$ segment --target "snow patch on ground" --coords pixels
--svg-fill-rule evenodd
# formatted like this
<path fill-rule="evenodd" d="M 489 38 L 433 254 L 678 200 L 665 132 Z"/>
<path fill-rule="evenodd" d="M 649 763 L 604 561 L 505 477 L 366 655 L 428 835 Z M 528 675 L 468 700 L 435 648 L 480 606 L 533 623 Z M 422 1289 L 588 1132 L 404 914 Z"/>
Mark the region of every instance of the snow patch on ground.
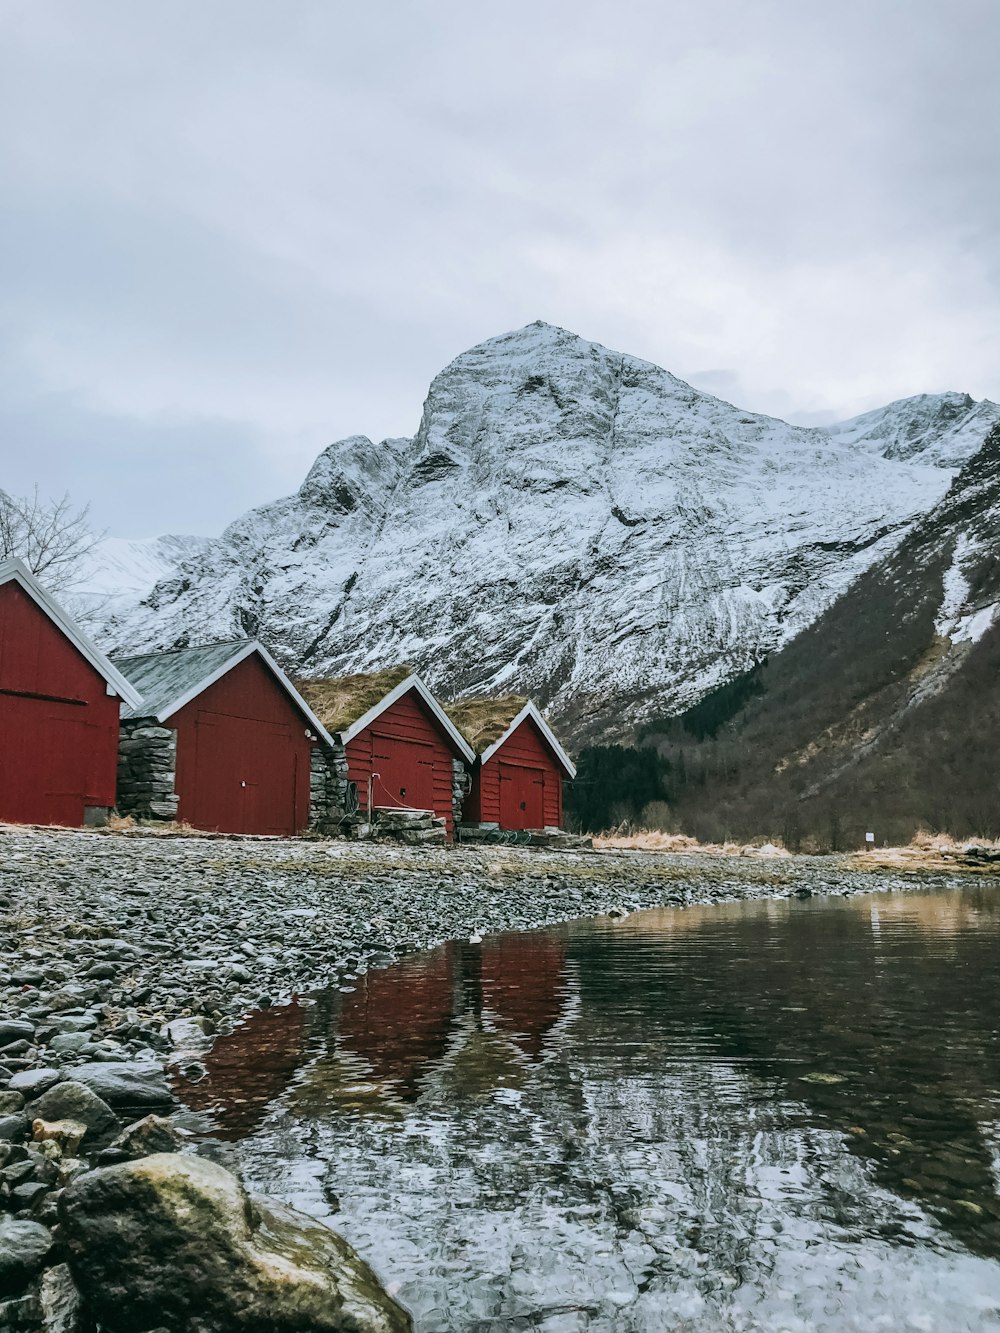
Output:
<path fill-rule="evenodd" d="M 963 570 L 979 553 L 978 545 L 966 534 L 959 534 L 951 563 L 943 578 L 943 598 L 935 624 L 936 634 L 949 638 L 952 643 L 977 643 L 996 621 L 1000 612 L 1000 602 L 978 607 L 969 607 L 971 588 Z"/>

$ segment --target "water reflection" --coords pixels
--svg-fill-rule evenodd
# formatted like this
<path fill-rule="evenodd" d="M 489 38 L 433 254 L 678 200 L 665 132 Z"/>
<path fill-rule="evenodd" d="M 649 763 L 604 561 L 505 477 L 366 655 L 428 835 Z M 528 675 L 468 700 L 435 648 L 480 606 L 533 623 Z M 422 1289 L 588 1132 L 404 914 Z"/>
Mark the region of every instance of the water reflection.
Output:
<path fill-rule="evenodd" d="M 650 913 L 444 949 L 366 978 L 349 994 L 335 993 L 287 1018 L 288 1046 L 279 1059 L 281 1022 L 261 1014 L 212 1053 L 201 1105 L 214 1098 L 223 1128 L 242 1134 L 267 1119 L 242 1149 L 256 1181 L 322 1213 L 332 1189 L 344 1202 L 337 1224 L 401 1289 L 423 1328 L 1000 1328 L 998 936 L 1000 909 L 995 890 L 979 884 L 962 892 L 762 903 Z"/>

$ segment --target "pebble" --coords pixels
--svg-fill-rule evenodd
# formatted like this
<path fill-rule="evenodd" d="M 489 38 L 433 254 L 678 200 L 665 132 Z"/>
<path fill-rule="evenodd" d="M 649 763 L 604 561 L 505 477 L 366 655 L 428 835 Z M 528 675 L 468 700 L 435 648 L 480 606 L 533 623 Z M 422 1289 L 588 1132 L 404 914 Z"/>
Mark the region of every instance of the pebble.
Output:
<path fill-rule="evenodd" d="M 20 1071 L 11 1077 L 8 1084 L 8 1090 L 19 1092 L 28 1099 L 46 1091 L 60 1081 L 63 1076 L 61 1069 L 44 1067 Z"/>
<path fill-rule="evenodd" d="M 0 1218 L 0 1296 L 14 1295 L 22 1290 L 28 1279 L 41 1269 L 53 1244 L 51 1232 L 45 1227 L 34 1221 Z"/>

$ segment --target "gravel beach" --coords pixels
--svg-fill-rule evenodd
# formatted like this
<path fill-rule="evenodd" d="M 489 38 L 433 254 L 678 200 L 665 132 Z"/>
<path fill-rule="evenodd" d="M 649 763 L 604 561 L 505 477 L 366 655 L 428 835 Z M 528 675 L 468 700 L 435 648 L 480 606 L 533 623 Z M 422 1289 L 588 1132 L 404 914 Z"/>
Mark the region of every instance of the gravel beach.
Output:
<path fill-rule="evenodd" d="M 40 1302 L 55 1283 L 63 1300 L 77 1298 L 59 1249 L 61 1197 L 92 1169 L 141 1159 L 150 1153 L 206 1150 L 168 1119 L 177 1109 L 166 1074 L 172 1065 L 194 1075 L 214 1036 L 230 1030 L 248 1010 L 275 1004 L 295 993 L 349 982 L 362 972 L 447 939 L 529 929 L 580 917 L 720 901 L 969 883 L 966 875 L 860 872 L 838 857 L 719 856 L 609 851 L 543 851 L 506 847 L 432 848 L 333 841 L 241 839 L 0 827 L 0 1328 L 48 1328 Z"/>
<path fill-rule="evenodd" d="M 35 1037 L 16 1053 L 0 1040 L 0 1085 L 14 1073 L 44 1061 L 59 1070 L 91 1060 L 118 1061 L 170 1051 L 165 1023 L 189 1014 L 223 1026 L 253 1006 L 272 1004 L 292 993 L 349 980 L 366 969 L 451 938 L 539 927 L 582 916 L 751 898 L 909 888 L 931 877 L 855 871 L 840 857 L 717 856 L 630 852 L 550 852 L 512 847 L 422 848 L 331 841 L 234 839 L 101 833 L 0 827 L 0 1013 L 34 1025 Z M 73 1041 L 52 1042 L 54 1026 L 76 1028 Z M 968 882 L 958 873 L 932 877 L 937 884 Z"/>

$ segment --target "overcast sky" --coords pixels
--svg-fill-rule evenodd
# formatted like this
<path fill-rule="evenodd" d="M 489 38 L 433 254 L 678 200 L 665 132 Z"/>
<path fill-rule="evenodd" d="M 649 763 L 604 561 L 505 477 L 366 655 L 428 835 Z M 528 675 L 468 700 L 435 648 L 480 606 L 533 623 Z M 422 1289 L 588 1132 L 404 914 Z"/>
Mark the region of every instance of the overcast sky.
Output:
<path fill-rule="evenodd" d="M 0 487 L 19 494 L 33 485 L 93 502 L 96 521 L 118 535 L 216 531 L 247 507 L 294 489 L 319 449 L 345 434 L 412 435 L 430 378 L 466 346 L 539 317 L 655 363 L 740 405 L 803 422 L 836 420 L 910 393 L 956 389 L 1000 399 L 1000 80 L 996 77 L 1000 5 L 987 0 L 518 0 L 484 6 L 465 0 L 0 0 Z"/>

